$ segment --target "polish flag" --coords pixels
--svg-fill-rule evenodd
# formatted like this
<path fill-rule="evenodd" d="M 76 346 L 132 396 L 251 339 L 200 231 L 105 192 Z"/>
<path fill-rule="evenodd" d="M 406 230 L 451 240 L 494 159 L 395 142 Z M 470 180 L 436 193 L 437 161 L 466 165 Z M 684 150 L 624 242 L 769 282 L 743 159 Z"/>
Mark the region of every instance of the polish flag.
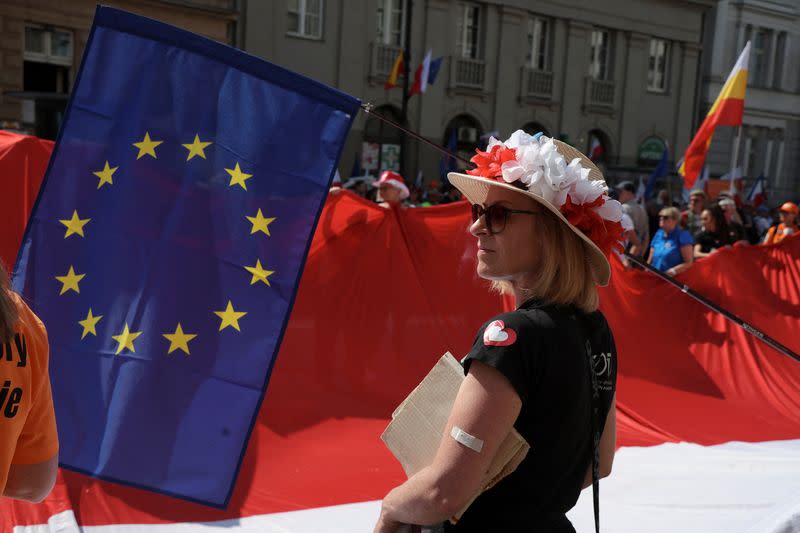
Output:
<path fill-rule="evenodd" d="M 757 207 L 766 201 L 766 192 L 764 186 L 765 179 L 763 175 L 759 176 L 749 192 L 747 196 L 747 200 L 753 207 Z"/>
<path fill-rule="evenodd" d="M 591 141 L 589 152 L 589 158 L 594 161 L 603 156 L 604 152 L 604 148 L 600 141 L 596 136 L 592 136 Z"/>
<path fill-rule="evenodd" d="M 409 93 L 409 97 L 417 94 L 421 94 L 425 92 L 427 88 L 430 73 L 431 57 L 432 51 L 429 49 L 424 58 L 423 62 L 416 68 L 414 82 Z"/>

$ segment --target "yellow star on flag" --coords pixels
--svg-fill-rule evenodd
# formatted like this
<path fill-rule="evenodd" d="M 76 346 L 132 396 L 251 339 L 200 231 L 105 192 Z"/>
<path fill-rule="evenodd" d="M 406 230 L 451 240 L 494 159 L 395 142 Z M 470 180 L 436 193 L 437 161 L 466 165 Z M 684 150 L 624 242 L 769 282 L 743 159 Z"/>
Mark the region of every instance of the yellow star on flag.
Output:
<path fill-rule="evenodd" d="M 83 228 L 91 219 L 80 219 L 78 215 L 76 209 L 73 214 L 71 219 L 67 219 L 59 220 L 60 223 L 66 226 L 67 230 L 64 237 L 65 239 L 74 234 L 84 237 L 84 233 Z"/>
<path fill-rule="evenodd" d="M 84 339 L 85 336 L 90 333 L 95 336 L 97 335 L 95 326 L 99 322 L 103 315 L 93 316 L 91 308 L 90 308 L 88 313 L 86 319 L 82 320 L 78 322 L 83 328 L 81 339 Z"/>
<path fill-rule="evenodd" d="M 224 169 L 231 177 L 230 186 L 239 185 L 245 190 L 247 190 L 245 182 L 248 179 L 252 177 L 252 174 L 247 174 L 242 172 L 238 163 L 237 162 L 234 169 Z"/>
<path fill-rule="evenodd" d="M 132 144 L 139 149 L 137 156 L 137 160 L 145 155 L 149 155 L 156 159 L 156 155 L 155 148 L 159 145 L 164 141 L 154 141 L 150 139 L 149 132 L 146 132 L 143 140 L 139 142 Z"/>
<path fill-rule="evenodd" d="M 104 170 L 93 172 L 94 175 L 100 178 L 97 189 L 100 189 L 105 183 L 113 184 L 112 177 L 114 173 L 119 167 L 115 167 L 111 168 L 107 160 L 103 169 Z"/>
<path fill-rule="evenodd" d="M 219 330 L 220 331 L 229 326 L 233 327 L 236 331 L 241 331 L 238 322 L 240 318 L 247 314 L 246 312 L 239 312 L 235 311 L 230 300 L 229 299 L 226 309 L 223 311 L 215 311 L 214 313 L 221 318 L 221 322 Z"/>
<path fill-rule="evenodd" d="M 76 274 L 72 265 L 71 265 L 67 274 L 63 276 L 55 276 L 56 279 L 63 284 L 59 294 L 62 295 L 69 290 L 72 290 L 79 294 L 79 283 L 85 276 L 85 274 Z"/>
<path fill-rule="evenodd" d="M 182 144 L 182 146 L 188 149 L 189 153 L 187 157 L 187 161 L 191 160 L 194 156 L 199 156 L 204 159 L 206 159 L 204 152 L 205 148 L 212 144 L 212 142 L 204 142 L 200 141 L 199 137 L 196 133 L 193 143 L 187 144 Z"/>
<path fill-rule="evenodd" d="M 264 269 L 261 264 L 259 259 L 254 267 L 246 266 L 245 265 L 245 269 L 252 274 L 251 285 L 261 281 L 267 285 L 267 286 L 271 286 L 269 282 L 268 277 L 274 273 L 274 271 L 269 271 Z"/>
<path fill-rule="evenodd" d="M 258 209 L 257 213 L 255 217 L 246 216 L 247 220 L 252 224 L 251 235 L 259 231 L 264 232 L 268 236 L 270 236 L 268 225 L 273 222 L 277 218 L 265 218 L 262 213 L 262 209 Z"/>
<path fill-rule="evenodd" d="M 119 335 L 111 336 L 118 343 L 118 347 L 115 356 L 121 353 L 123 349 L 127 349 L 134 353 L 135 353 L 134 342 L 137 337 L 141 335 L 142 331 L 136 332 L 131 332 L 126 321 L 123 332 Z"/>
<path fill-rule="evenodd" d="M 169 354 L 178 349 L 182 350 L 188 355 L 190 354 L 188 342 L 197 336 L 196 334 L 189 334 L 184 332 L 180 323 L 178 323 L 175 332 L 171 334 L 163 334 L 163 337 L 170 341 L 168 353 Z"/>

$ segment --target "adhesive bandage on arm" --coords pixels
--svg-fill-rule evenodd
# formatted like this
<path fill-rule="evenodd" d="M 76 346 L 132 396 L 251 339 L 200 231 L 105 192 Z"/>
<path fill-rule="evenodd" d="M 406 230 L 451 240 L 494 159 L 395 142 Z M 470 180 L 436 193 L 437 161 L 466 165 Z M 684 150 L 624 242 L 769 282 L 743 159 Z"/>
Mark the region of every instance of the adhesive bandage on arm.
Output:
<path fill-rule="evenodd" d="M 479 438 L 469 434 L 457 426 L 453 426 L 450 434 L 453 439 L 476 452 L 480 453 L 482 449 L 484 442 Z"/>

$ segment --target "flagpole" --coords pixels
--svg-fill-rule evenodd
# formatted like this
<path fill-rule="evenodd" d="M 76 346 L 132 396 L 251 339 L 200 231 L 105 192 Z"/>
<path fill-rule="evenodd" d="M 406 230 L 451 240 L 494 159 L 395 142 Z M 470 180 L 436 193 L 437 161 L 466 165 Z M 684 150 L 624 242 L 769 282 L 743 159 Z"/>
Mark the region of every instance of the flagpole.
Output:
<path fill-rule="evenodd" d="M 738 157 L 739 147 L 741 143 L 742 124 L 740 124 L 738 128 L 735 143 L 732 154 L 730 175 L 731 181 L 729 188 L 729 191 L 733 194 L 735 187 L 735 169 L 737 165 L 738 161 Z"/>
<path fill-rule="evenodd" d="M 681 283 L 671 276 L 668 275 L 629 253 L 625 253 L 626 258 L 636 265 L 660 278 L 664 281 L 676 287 L 682 292 L 713 311 L 718 313 L 728 320 L 734 323 L 772 348 L 800 363 L 800 356 L 792 350 L 753 326 L 736 315 L 709 300 L 686 285 Z"/>
<path fill-rule="evenodd" d="M 411 27 L 413 0 L 406 0 L 405 20 L 404 59 L 403 63 L 404 79 L 402 90 L 402 96 L 401 117 L 403 125 L 408 125 L 409 80 L 410 76 L 411 50 L 410 44 L 411 38 Z M 404 131 L 403 131 L 401 147 L 400 162 L 400 173 L 406 180 L 406 166 L 408 142 Z"/>

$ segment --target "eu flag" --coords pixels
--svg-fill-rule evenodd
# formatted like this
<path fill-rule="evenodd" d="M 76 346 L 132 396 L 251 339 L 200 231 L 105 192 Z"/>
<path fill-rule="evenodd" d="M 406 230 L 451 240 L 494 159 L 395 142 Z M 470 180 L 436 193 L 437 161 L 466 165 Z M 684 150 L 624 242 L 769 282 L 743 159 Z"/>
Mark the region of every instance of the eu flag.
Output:
<path fill-rule="evenodd" d="M 218 507 L 227 505 L 289 316 L 314 228 L 359 101 L 345 94 L 241 52 L 174 27 L 103 6 L 97 10 L 84 58 L 49 167 L 24 238 L 14 277 L 14 288 L 25 296 L 48 328 L 51 351 L 51 375 L 60 438 L 62 467 Z"/>

